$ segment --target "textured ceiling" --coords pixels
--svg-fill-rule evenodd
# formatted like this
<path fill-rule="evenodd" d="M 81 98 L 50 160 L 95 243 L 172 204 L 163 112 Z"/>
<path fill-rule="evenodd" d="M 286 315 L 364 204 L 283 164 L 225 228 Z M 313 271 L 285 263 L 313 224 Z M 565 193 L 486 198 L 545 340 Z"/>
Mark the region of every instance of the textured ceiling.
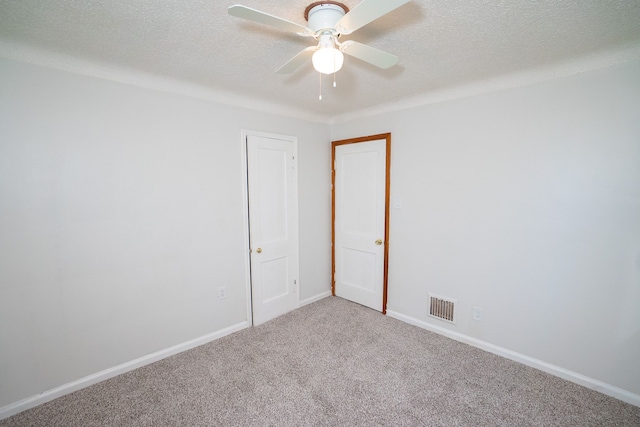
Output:
<path fill-rule="evenodd" d="M 228 16 L 226 9 L 237 1 L 190 0 L 0 0 L 0 56 L 46 64 L 53 57 L 68 58 L 57 62 L 57 66 L 79 72 L 92 69 L 77 64 L 99 64 L 103 69 L 126 70 L 201 87 L 212 93 L 233 94 L 239 98 L 282 105 L 291 110 L 326 119 L 381 105 L 400 102 L 404 99 L 534 69 L 538 69 L 599 53 L 640 46 L 640 0 L 414 0 L 341 40 L 353 39 L 400 56 L 399 64 L 386 71 L 346 56 L 344 68 L 337 74 L 337 88 L 331 88 L 332 76 L 323 77 L 323 101 L 318 101 L 319 76 L 309 63 L 290 75 L 279 75 L 273 72 L 300 50 L 313 44 L 312 40 Z M 310 0 L 237 0 L 242 4 L 304 25 L 303 13 Z M 352 9 L 360 0 L 343 0 Z"/>

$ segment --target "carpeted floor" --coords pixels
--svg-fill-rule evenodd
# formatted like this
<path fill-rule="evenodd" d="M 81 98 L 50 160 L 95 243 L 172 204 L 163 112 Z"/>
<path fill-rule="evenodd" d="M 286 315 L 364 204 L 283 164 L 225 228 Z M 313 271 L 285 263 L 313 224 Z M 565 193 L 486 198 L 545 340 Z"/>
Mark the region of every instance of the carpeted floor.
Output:
<path fill-rule="evenodd" d="M 251 328 L 73 393 L 1 421 L 0 426 L 348 426 L 622 426 L 640 426 L 640 408 L 633 406 L 539 371 L 382 315 L 374 311 L 335 297 L 330 297 L 295 311 L 258 327 Z"/>

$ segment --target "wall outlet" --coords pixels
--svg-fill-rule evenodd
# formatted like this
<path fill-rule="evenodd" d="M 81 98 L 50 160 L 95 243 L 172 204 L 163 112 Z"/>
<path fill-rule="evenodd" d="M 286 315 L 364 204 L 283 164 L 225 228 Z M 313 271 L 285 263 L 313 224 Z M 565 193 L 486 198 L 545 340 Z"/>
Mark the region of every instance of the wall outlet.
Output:
<path fill-rule="evenodd" d="M 223 286 L 218 288 L 218 299 L 225 299 L 227 295 L 227 287 L 225 286 Z"/>
<path fill-rule="evenodd" d="M 400 196 L 396 196 L 394 199 L 394 208 L 397 209 L 401 209 L 402 207 L 402 200 Z"/>
<path fill-rule="evenodd" d="M 477 321 L 482 321 L 482 319 L 483 309 L 480 307 L 474 306 L 473 311 L 473 319 Z"/>

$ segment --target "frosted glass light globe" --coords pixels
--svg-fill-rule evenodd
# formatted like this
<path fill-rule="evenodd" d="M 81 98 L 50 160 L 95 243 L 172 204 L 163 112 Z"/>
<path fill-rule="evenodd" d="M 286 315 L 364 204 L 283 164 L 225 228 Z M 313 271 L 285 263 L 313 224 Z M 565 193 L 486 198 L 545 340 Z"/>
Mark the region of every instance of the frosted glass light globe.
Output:
<path fill-rule="evenodd" d="M 332 74 L 338 71 L 342 68 L 344 60 L 344 56 L 342 52 L 332 47 L 325 47 L 319 49 L 313 54 L 312 59 L 313 66 L 318 72 L 326 74 Z"/>

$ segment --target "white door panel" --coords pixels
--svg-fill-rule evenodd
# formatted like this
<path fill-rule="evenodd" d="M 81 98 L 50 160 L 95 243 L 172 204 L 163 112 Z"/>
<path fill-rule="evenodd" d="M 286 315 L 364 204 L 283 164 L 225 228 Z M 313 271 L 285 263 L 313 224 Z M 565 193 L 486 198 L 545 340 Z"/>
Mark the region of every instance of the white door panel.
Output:
<path fill-rule="evenodd" d="M 376 206 L 378 202 L 378 189 L 380 185 L 377 181 L 377 169 L 381 159 L 384 163 L 384 154 L 377 151 L 365 151 L 349 152 L 355 149 L 351 146 L 337 147 L 339 168 L 338 181 L 342 218 L 341 231 L 357 235 L 368 236 L 378 233 L 379 228 L 378 219 L 376 215 Z M 364 150 L 374 149 L 376 147 L 368 147 Z M 362 150 L 363 147 L 356 147 Z"/>
<path fill-rule="evenodd" d="M 334 240 L 335 270 L 334 275 L 336 295 L 383 312 L 383 300 L 385 261 L 386 172 L 387 139 L 368 141 L 335 146 L 335 199 Z"/>
<path fill-rule="evenodd" d="M 265 304 L 287 296 L 289 291 L 289 279 L 288 275 L 289 269 L 287 257 L 281 257 L 261 262 L 261 274 L 260 281 L 262 285 L 260 303 Z"/>
<path fill-rule="evenodd" d="M 295 185 L 294 141 L 248 134 L 246 141 L 247 149 L 248 189 L 249 207 L 249 229 L 253 318 L 254 325 L 262 323 L 296 308 L 298 304 L 296 283 L 297 267 L 297 213 Z"/>

